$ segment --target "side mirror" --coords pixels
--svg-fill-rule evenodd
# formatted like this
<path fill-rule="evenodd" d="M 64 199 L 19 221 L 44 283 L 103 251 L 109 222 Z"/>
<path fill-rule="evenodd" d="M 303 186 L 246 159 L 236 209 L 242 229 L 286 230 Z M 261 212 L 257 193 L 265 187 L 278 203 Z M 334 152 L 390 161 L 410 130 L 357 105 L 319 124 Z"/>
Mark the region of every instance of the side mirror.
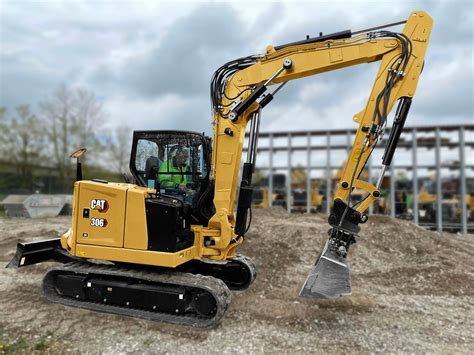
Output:
<path fill-rule="evenodd" d="M 85 148 L 81 148 L 77 150 L 70 155 L 69 158 L 76 158 L 76 181 L 78 181 L 82 180 L 82 165 L 80 161 L 80 157 L 85 153 L 86 153 L 87 149 Z"/>

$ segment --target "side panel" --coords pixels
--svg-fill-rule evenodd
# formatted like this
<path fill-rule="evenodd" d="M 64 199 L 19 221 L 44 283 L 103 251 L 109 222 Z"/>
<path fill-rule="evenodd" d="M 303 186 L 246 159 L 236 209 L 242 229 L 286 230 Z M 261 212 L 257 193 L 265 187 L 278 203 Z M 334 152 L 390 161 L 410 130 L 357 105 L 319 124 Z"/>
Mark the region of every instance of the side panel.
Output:
<path fill-rule="evenodd" d="M 75 232 L 77 244 L 86 244 L 117 247 L 123 247 L 125 217 L 127 190 L 134 185 L 112 183 L 104 184 L 91 181 L 81 181 L 79 184 L 79 200 L 76 213 L 77 228 Z"/>
<path fill-rule="evenodd" d="M 175 253 L 152 251 L 148 251 L 132 249 L 114 248 L 102 246 L 90 245 L 84 245 L 78 244 L 76 247 L 77 255 L 84 258 L 89 258 L 140 264 L 167 267 L 176 267 L 194 258 L 197 254 L 194 246 Z"/>
<path fill-rule="evenodd" d="M 75 249 L 76 241 L 75 237 L 77 229 L 77 222 L 78 216 L 77 212 L 79 208 L 79 193 L 80 191 L 79 186 L 80 182 L 74 182 L 73 202 L 71 228 L 65 233 L 61 237 L 61 244 L 63 249 L 67 250 L 70 254 L 75 255 Z"/>
<path fill-rule="evenodd" d="M 124 247 L 130 249 L 147 250 L 148 245 L 147 226 L 145 204 L 146 189 L 138 187 L 127 190 L 127 205 L 125 227 Z"/>

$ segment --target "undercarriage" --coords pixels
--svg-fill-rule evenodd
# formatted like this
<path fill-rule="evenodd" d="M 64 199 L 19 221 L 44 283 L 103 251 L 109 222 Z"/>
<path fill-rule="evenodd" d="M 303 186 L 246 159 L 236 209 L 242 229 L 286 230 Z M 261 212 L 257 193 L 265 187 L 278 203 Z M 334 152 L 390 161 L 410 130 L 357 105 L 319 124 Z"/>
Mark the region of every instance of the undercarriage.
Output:
<path fill-rule="evenodd" d="M 198 327 L 207 327 L 217 325 L 225 313 L 231 300 L 231 290 L 243 290 L 249 287 L 256 278 L 256 268 L 251 259 L 241 255 L 224 262 L 218 262 L 202 260 L 193 260 L 175 269 L 123 263 L 108 264 L 100 263 L 94 260 L 82 260 L 68 255 L 60 247 L 59 238 L 45 241 L 18 244 L 17 253 L 7 267 L 20 267 L 50 260 L 58 261 L 65 264 L 49 269 L 43 279 L 43 291 L 48 300 L 55 303 L 97 311 L 147 319 L 155 321 L 187 325 Z"/>
<path fill-rule="evenodd" d="M 159 273 L 136 269 L 128 269 L 120 267 L 82 262 L 84 263 L 69 263 L 63 266 L 53 268 L 48 271 L 43 280 L 43 288 L 46 298 L 52 302 L 97 311 L 141 318 L 157 321 L 201 327 L 211 326 L 219 322 L 230 304 L 231 294 L 224 282 L 213 277 L 176 272 L 163 272 Z"/>

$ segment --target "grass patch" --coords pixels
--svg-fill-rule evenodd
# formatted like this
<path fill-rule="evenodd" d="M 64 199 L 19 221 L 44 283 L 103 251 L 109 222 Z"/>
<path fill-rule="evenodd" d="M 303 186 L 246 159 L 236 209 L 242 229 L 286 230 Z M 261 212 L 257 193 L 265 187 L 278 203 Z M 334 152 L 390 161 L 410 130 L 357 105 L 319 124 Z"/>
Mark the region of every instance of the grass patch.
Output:
<path fill-rule="evenodd" d="M 37 341 L 33 342 L 29 339 L 25 337 L 21 336 L 17 338 L 13 341 L 10 341 L 3 339 L 0 340 L 0 355 L 7 355 L 19 353 L 45 352 L 49 347 L 48 341 L 48 337 L 50 337 L 54 334 L 48 330 L 47 335 L 40 337 Z"/>
<path fill-rule="evenodd" d="M 12 342 L 8 342 L 0 341 L 0 354 L 7 354 L 5 355 L 13 354 L 19 352 L 24 352 L 29 349 L 29 344 L 27 339 L 23 337 L 19 337 Z"/>
<path fill-rule="evenodd" d="M 47 345 L 44 339 L 43 339 L 39 341 L 41 342 L 36 343 L 33 348 L 34 350 L 43 351 L 47 349 L 48 347 L 48 343 Z"/>

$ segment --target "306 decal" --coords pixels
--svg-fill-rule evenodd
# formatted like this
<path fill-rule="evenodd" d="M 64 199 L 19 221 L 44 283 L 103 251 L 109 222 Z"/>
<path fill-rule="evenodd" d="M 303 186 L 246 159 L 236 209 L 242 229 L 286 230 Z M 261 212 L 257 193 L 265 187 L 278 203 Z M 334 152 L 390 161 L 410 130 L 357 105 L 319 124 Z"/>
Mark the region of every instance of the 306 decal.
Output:
<path fill-rule="evenodd" d="M 91 218 L 91 223 L 90 221 L 91 226 L 96 227 L 102 227 L 102 228 L 107 226 L 107 220 L 103 218 Z"/>

